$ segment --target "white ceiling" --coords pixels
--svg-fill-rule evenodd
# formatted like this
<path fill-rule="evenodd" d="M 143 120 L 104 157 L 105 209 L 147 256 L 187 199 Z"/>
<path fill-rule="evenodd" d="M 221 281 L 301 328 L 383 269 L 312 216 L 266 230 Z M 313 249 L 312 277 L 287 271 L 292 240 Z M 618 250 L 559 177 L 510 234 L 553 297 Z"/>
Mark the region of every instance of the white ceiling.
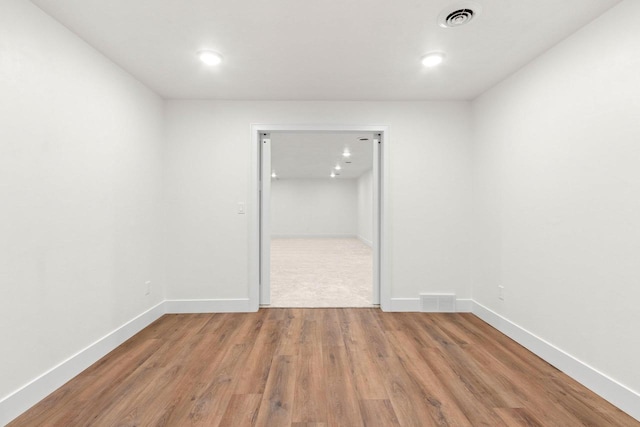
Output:
<path fill-rule="evenodd" d="M 334 179 L 356 179 L 373 166 L 373 133 L 350 133 L 271 133 L 271 148 L 272 170 L 276 172 L 278 179 L 297 179 L 304 178 L 331 179 L 330 174 L 338 163 L 342 169 L 338 171 L 339 175 Z M 346 148 L 351 154 L 348 160 L 341 155 Z M 360 141 L 359 138 L 369 138 L 369 141 Z"/>
<path fill-rule="evenodd" d="M 464 27 L 448 29 L 437 26 L 437 17 L 444 8 L 461 2 L 446 0 L 107 0 L 31 0 L 36 4 L 165 98 L 281 100 L 454 100 L 474 98 L 620 1 L 616 0 L 477 0 L 483 7 L 482 14 Z M 223 53 L 224 61 L 217 69 L 210 69 L 199 63 L 195 52 L 202 48 L 210 48 Z M 447 52 L 447 61 L 436 69 L 423 69 L 419 62 L 421 55 L 434 49 Z"/>

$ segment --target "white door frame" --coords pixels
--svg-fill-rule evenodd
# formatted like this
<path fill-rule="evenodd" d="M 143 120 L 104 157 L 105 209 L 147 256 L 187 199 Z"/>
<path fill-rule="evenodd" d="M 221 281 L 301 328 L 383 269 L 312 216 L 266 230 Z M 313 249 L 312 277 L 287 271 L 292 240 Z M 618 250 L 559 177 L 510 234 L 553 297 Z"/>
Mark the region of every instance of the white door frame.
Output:
<path fill-rule="evenodd" d="M 270 135 L 265 132 L 260 132 L 259 137 L 260 163 L 260 187 L 259 194 L 260 198 L 259 219 L 260 234 L 259 238 L 260 256 L 259 267 L 260 271 L 259 288 L 260 293 L 259 298 L 260 304 L 266 305 L 270 304 L 270 261 L 271 257 L 270 252 L 271 228 L 270 210 L 271 190 L 271 144 Z M 268 245 L 263 243 L 268 241 Z"/>
<path fill-rule="evenodd" d="M 389 183 L 389 127 L 372 125 L 353 126 L 337 125 L 293 125 L 251 124 L 251 152 L 250 188 L 248 201 L 249 231 L 249 270 L 250 274 L 249 293 L 249 304 L 252 310 L 258 311 L 261 300 L 261 282 L 269 279 L 263 276 L 270 274 L 262 256 L 261 243 L 267 236 L 268 229 L 263 228 L 261 212 L 263 208 L 261 194 L 265 187 L 261 184 L 265 181 L 267 192 L 270 187 L 270 171 L 263 172 L 261 149 L 263 134 L 269 134 L 273 132 L 319 133 L 351 132 L 355 133 L 364 132 L 377 134 L 374 143 L 379 142 L 380 150 L 374 150 L 373 180 L 374 184 L 373 254 L 374 258 L 373 287 L 374 297 L 379 296 L 380 307 L 384 311 L 391 311 L 391 294 L 389 276 L 389 197 L 388 193 Z M 269 176 L 268 180 L 263 178 Z"/>

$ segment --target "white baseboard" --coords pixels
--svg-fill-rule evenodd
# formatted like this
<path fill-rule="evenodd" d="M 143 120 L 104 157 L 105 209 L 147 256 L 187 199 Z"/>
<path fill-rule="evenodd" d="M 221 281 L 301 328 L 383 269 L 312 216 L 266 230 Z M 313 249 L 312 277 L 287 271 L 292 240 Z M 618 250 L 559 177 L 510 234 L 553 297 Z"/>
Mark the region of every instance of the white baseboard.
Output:
<path fill-rule="evenodd" d="M 164 302 L 161 302 L 75 354 L 6 397 L 0 400 L 0 425 L 6 425 L 11 421 L 87 368 L 131 337 L 159 318 L 164 314 Z"/>
<path fill-rule="evenodd" d="M 463 313 L 469 313 L 473 311 L 473 305 L 474 301 L 471 299 L 456 299 L 456 312 Z"/>
<path fill-rule="evenodd" d="M 206 313 L 229 312 L 252 312 L 248 299 L 184 300 L 165 300 L 141 314 L 33 380 L 21 388 L 0 400 L 0 426 L 7 424 L 61 386 L 83 371 L 104 356 L 163 315 L 169 313 Z"/>
<path fill-rule="evenodd" d="M 391 298 L 390 312 L 420 312 L 421 307 L 420 306 L 420 302 L 419 298 Z"/>
<path fill-rule="evenodd" d="M 636 419 L 640 421 L 640 394 L 628 388 L 539 337 L 535 335 L 477 302 L 473 301 L 473 314 L 534 353 L 541 358 L 554 366 L 597 394 Z"/>
<path fill-rule="evenodd" d="M 356 234 L 273 234 L 270 238 L 285 238 L 289 239 L 302 238 L 357 238 Z"/>
<path fill-rule="evenodd" d="M 222 313 L 245 312 L 251 312 L 256 311 L 251 308 L 250 301 L 247 297 L 242 299 L 219 299 L 197 300 L 165 300 L 165 312 L 173 314 L 184 313 Z"/>
<path fill-rule="evenodd" d="M 362 237 L 362 236 L 359 235 L 355 237 L 363 243 L 369 247 L 373 247 L 373 242 L 369 240 Z"/>
<path fill-rule="evenodd" d="M 392 298 L 391 301 L 390 312 L 421 312 L 421 305 L 420 298 Z M 456 299 L 456 312 L 471 312 L 473 305 L 472 306 L 473 301 L 470 299 Z"/>

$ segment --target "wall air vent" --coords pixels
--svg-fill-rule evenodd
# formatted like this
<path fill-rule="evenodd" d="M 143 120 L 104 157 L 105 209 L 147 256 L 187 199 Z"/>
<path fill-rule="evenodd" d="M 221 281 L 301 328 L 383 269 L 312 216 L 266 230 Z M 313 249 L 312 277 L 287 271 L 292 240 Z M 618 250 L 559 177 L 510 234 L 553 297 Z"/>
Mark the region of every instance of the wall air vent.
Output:
<path fill-rule="evenodd" d="M 469 1 L 455 4 L 451 7 L 449 7 L 441 12 L 438 18 L 438 24 L 444 28 L 455 28 L 467 24 L 476 17 L 481 11 L 481 6 L 473 1 Z"/>
<path fill-rule="evenodd" d="M 456 298 L 455 294 L 420 294 L 421 312 L 456 312 Z"/>

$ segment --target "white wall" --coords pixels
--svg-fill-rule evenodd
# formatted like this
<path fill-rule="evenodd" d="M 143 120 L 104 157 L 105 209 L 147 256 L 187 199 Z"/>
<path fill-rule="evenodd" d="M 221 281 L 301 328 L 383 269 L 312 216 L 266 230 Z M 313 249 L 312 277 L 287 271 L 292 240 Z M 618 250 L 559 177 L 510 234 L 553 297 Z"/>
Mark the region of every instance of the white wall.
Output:
<path fill-rule="evenodd" d="M 328 179 L 280 179 L 271 181 L 271 231 L 273 237 L 327 237 L 356 236 L 357 230 L 357 181 L 353 179 Z"/>
<path fill-rule="evenodd" d="M 372 170 L 368 170 L 357 179 L 358 200 L 357 205 L 357 235 L 359 239 L 371 246 L 373 237 L 373 181 Z"/>
<path fill-rule="evenodd" d="M 0 3 L 0 286 L 0 400 L 35 378 L 163 299 L 162 275 L 155 252 L 161 179 L 162 100 L 28 1 L 5 0 Z M 145 296 L 145 280 L 152 280 L 155 289 L 150 296 Z"/>
<path fill-rule="evenodd" d="M 420 292 L 454 292 L 464 299 L 470 296 L 470 271 L 469 208 L 471 196 L 469 102 L 260 102 L 230 101 L 176 101 L 168 101 L 166 108 L 167 134 L 166 167 L 168 251 L 167 274 L 169 298 L 192 299 L 248 298 L 249 226 L 248 215 L 237 215 L 237 203 L 250 199 L 250 123 L 389 125 L 390 162 L 390 242 L 392 297 L 417 298 Z"/>
<path fill-rule="evenodd" d="M 638 393 L 640 389 L 640 342 L 638 329 L 640 324 L 640 164 L 640 27 L 637 22 L 640 11 L 640 1 L 624 1 L 584 28 L 475 101 L 473 105 L 475 129 L 475 165 L 477 234 L 473 294 L 475 300 Z M 497 298 L 497 285 L 505 286 L 505 301 Z"/>

